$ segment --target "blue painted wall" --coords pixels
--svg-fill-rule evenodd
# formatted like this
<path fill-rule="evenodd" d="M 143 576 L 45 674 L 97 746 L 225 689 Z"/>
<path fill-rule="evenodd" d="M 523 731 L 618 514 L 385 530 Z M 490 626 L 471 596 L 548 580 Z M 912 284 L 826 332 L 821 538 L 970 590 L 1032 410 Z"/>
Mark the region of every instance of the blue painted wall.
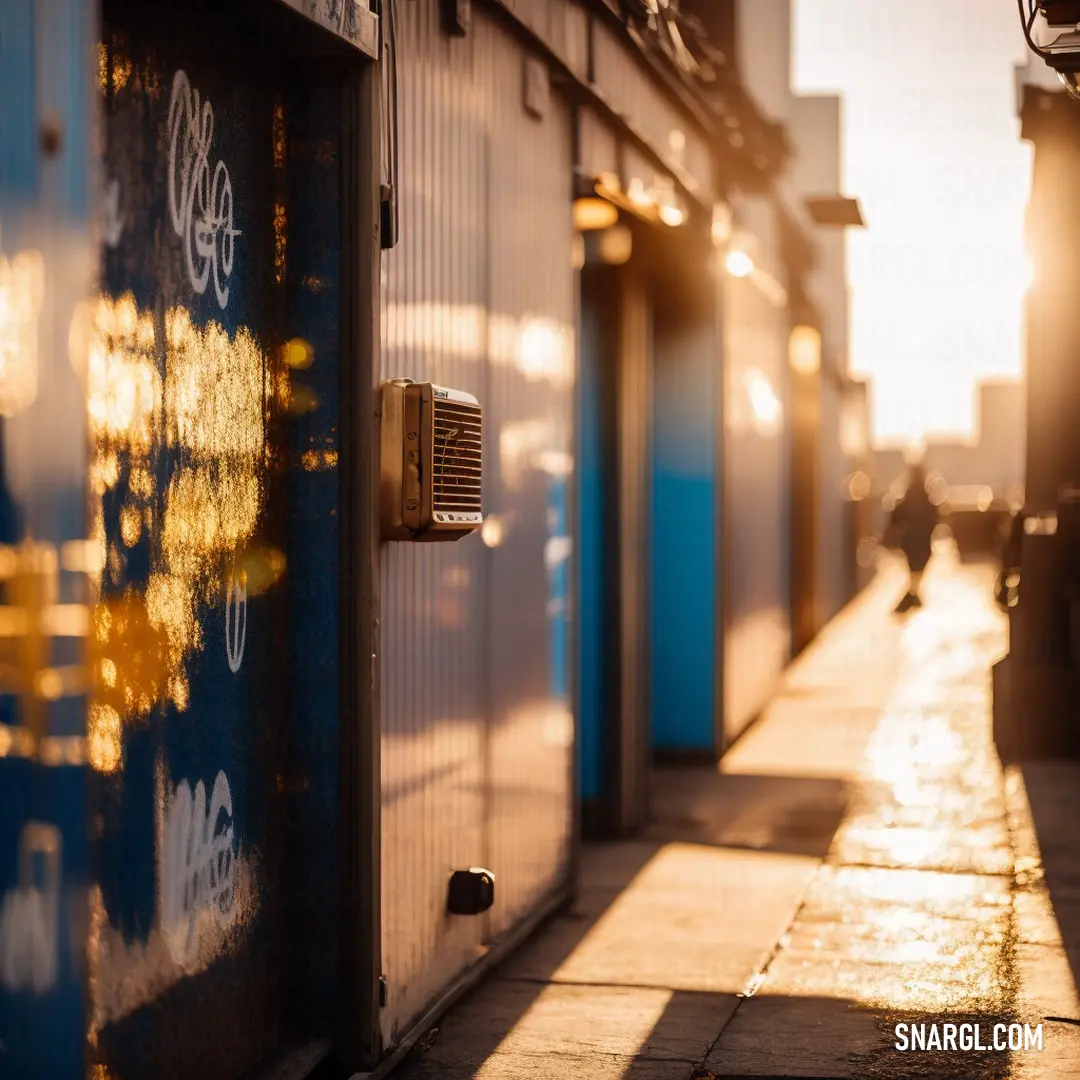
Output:
<path fill-rule="evenodd" d="M 548 477 L 548 510 L 549 548 L 548 565 L 549 587 L 548 612 L 550 643 L 550 690 L 553 700 L 567 701 L 570 691 L 570 660 L 569 643 L 571 623 L 569 610 L 571 561 L 566 545 L 568 538 L 568 477 L 559 473 Z"/>
<path fill-rule="evenodd" d="M 286 423 L 289 442 L 285 498 L 288 631 L 289 707 L 284 752 L 292 770 L 285 842 L 286 858 L 296 869 L 285 896 L 291 949 L 290 1007 L 308 1032 L 328 1037 L 339 983 L 337 935 L 325 925 L 335 911 L 340 887 L 337 826 L 339 798 L 339 501 L 340 349 L 338 316 L 340 301 L 339 161 L 336 151 L 340 121 L 340 91 L 333 83 L 313 88 L 298 80 L 290 87 L 285 108 L 285 140 L 291 151 L 286 164 L 289 222 L 285 279 L 290 299 L 290 334 L 311 345 L 311 365 L 291 373 L 292 396 L 306 396 L 312 407 L 293 411 Z M 303 153 L 304 145 L 329 148 L 312 159 Z"/>
<path fill-rule="evenodd" d="M 718 460 L 717 432 L 718 402 L 716 342 L 707 332 L 689 330 L 667 332 L 658 317 L 655 352 L 652 511 L 652 741 L 654 748 L 684 751 L 713 751 L 716 742 L 717 584 Z"/>
<path fill-rule="evenodd" d="M 48 667 L 62 671 L 80 663 L 85 643 L 78 631 L 44 628 L 38 605 L 52 601 L 85 611 L 87 578 L 65 544 L 86 538 L 86 470 L 85 400 L 69 348 L 69 328 L 90 291 L 93 256 L 89 216 L 91 184 L 86 160 L 92 59 L 90 7 L 80 0 L 60 0 L 46 7 L 28 0 L 0 2 L 0 258 L 5 264 L 0 280 L 33 282 L 32 266 L 40 267 L 38 285 L 0 299 L 17 328 L 6 321 L 0 332 L 16 349 L 0 378 L 6 416 L 0 423 L 0 543 L 11 576 L 0 582 L 0 605 L 19 608 L 41 632 L 37 647 L 25 648 L 34 638 L 9 638 L 2 645 L 9 668 L 0 688 L 0 1075 L 6 1080 L 81 1080 L 84 1074 L 86 964 L 83 939 L 88 883 L 84 693 L 77 680 L 60 679 L 58 700 L 37 699 L 30 688 Z M 55 116 L 63 138 L 47 153 L 38 132 L 45 115 Z M 36 369 L 36 391 L 21 393 L 18 372 Z"/>
<path fill-rule="evenodd" d="M 103 476 L 99 515 L 108 557 L 101 595 L 102 650 L 116 675 L 98 696 L 114 723 L 90 718 L 92 737 L 116 744 L 100 763 L 93 796 L 100 822 L 95 844 L 100 977 L 93 986 L 95 1061 L 119 1080 L 195 1072 L 207 1080 L 234 1075 L 274 1047 L 280 973 L 279 760 L 286 691 L 279 636 L 282 618 L 280 477 L 272 434 L 280 418 L 278 344 L 292 329 L 282 325 L 284 287 L 275 276 L 273 82 L 251 57 L 234 52 L 229 62 L 172 40 L 168 25 L 106 26 L 104 173 L 118 193 L 123 230 L 104 239 L 100 333 L 115 360 L 118 381 L 139 369 L 144 417 L 92 423 L 95 474 Z M 183 199 L 200 166 L 182 153 L 194 116 L 213 116 L 200 130 L 208 175 L 219 175 L 213 207 L 220 220 L 208 257 L 195 241 L 199 194 Z M 211 1016 L 229 1019 L 213 1036 Z M 104 391 L 94 381 L 91 401 Z"/>
<path fill-rule="evenodd" d="M 122 26 L 106 25 L 104 168 L 107 184 L 118 190 L 123 230 L 106 238 L 99 322 L 121 380 L 134 372 L 147 418 L 105 423 L 91 410 L 99 527 L 109 554 L 100 598 L 112 681 L 99 693 L 115 720 L 98 731 L 98 743 L 115 742 L 95 773 L 96 960 L 100 977 L 92 984 L 94 1063 L 115 1080 L 198 1076 L 203 1080 L 232 1080 L 275 1051 L 284 1039 L 284 1001 L 298 1002 L 287 1018 L 305 1033 L 329 1034 L 336 995 L 338 697 L 339 173 L 340 88 L 282 75 L 278 58 L 255 47 L 237 47 L 226 23 L 214 26 L 228 53 L 193 48 L 169 23 L 131 18 Z M 200 246 L 198 186 L 178 214 L 174 194 L 201 169 L 214 180 L 214 246 Z M 183 153 L 201 116 L 202 157 Z"/>

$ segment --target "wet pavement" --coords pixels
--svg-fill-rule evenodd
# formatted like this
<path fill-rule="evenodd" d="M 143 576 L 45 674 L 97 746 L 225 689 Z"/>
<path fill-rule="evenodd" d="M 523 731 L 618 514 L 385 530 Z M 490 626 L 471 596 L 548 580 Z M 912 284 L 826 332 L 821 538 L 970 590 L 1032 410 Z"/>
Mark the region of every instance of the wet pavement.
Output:
<path fill-rule="evenodd" d="M 772 707 L 725 759 L 720 770 L 669 770 L 656 775 L 653 825 L 641 840 L 586 848 L 576 909 L 555 922 L 446 1017 L 397 1075 L 452 1080 L 556 1076 L 706 1080 L 710 1077 L 943 1078 L 1080 1077 L 1080 1010 L 1074 978 L 1080 958 L 1080 842 L 1074 834 L 1080 808 L 1080 767 L 1071 763 L 1026 766 L 1003 773 L 991 741 L 989 667 L 1007 648 L 1006 622 L 991 602 L 992 570 L 959 563 L 948 549 L 936 555 L 924 584 L 925 607 L 898 618 L 890 613 L 903 588 L 902 574 L 889 567 L 794 665 Z M 991 1047 L 999 1025 L 1041 1025 L 1042 1051 L 965 1049 L 965 1037 Z M 899 1051 L 897 1024 L 919 1025 L 932 1049 Z M 949 1039 L 952 1024 L 955 1047 L 938 1049 L 932 1038 Z"/>

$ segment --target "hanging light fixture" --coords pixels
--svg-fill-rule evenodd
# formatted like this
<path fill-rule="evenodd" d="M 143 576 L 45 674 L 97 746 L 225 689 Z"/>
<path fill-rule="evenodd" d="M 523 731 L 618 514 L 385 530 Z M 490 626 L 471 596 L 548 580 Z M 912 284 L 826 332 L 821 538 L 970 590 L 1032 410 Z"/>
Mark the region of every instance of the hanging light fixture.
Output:
<path fill-rule="evenodd" d="M 1055 72 L 1071 97 L 1080 100 L 1080 84 L 1077 79 L 1080 72 L 1080 0 L 1017 0 L 1024 35 L 1029 48 Z"/>
<path fill-rule="evenodd" d="M 576 199 L 573 205 L 574 223 L 575 229 L 579 232 L 597 231 L 607 229 L 616 224 L 619 218 L 619 213 L 617 207 L 607 200 L 597 196 L 587 196 Z"/>

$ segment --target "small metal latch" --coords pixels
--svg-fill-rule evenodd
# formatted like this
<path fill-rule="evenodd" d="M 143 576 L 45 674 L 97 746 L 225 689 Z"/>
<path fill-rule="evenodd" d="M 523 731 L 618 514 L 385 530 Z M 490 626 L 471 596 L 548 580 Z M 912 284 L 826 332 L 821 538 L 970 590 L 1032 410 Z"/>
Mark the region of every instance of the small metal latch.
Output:
<path fill-rule="evenodd" d="M 494 874 L 486 869 L 475 867 L 466 870 L 456 870 L 450 876 L 448 896 L 448 912 L 453 915 L 479 915 L 492 907 L 494 900 Z"/>

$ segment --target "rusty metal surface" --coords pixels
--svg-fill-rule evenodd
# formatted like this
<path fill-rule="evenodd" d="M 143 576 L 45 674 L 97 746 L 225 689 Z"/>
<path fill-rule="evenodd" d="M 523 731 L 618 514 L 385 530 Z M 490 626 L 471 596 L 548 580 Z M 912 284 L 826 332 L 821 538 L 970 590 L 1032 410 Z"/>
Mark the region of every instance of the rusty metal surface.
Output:
<path fill-rule="evenodd" d="M 88 725 L 98 814 L 95 856 L 99 877 L 90 902 L 90 1042 L 96 1063 L 118 1078 L 192 1068 L 216 1077 L 250 1066 L 273 1042 L 273 988 L 261 958 L 278 927 L 269 913 L 266 857 L 272 857 L 271 732 L 280 731 L 281 714 L 262 697 L 282 701 L 283 684 L 271 674 L 272 637 L 262 632 L 275 595 L 250 596 L 237 560 L 267 511 L 266 437 L 272 397 L 263 352 L 279 334 L 268 303 L 274 279 L 255 267 L 273 265 L 272 105 L 261 73 L 236 57 L 231 73 L 181 42 L 166 44 L 165 26 L 132 28 L 109 19 L 100 92 L 106 117 L 105 170 L 123 214 L 106 239 L 101 300 L 91 314 L 87 383 L 93 450 L 92 530 L 107 552 L 94 631 L 103 675 L 91 703 Z M 213 1050 L 193 1032 L 213 1015 L 237 1015 L 243 998 L 245 1021 L 220 1034 Z M 217 184 L 196 202 L 197 171 L 220 163 Z M 208 252 L 195 243 L 201 213 L 213 215 Z"/>
<path fill-rule="evenodd" d="M 208 49 L 187 21 L 114 3 L 107 10 L 99 89 L 104 113 L 103 161 L 111 210 L 105 221 L 101 295 L 80 326 L 90 434 L 91 534 L 106 552 L 94 617 L 88 756 L 93 770 L 93 869 L 88 926 L 90 1063 L 111 1079 L 192 1075 L 230 1080 L 279 1049 L 285 994 L 298 1003 L 290 1019 L 324 1033 L 336 984 L 337 818 L 338 175 L 339 87 L 283 65 L 261 42 L 236 43 L 237 14 L 217 13 L 215 46 Z"/>
<path fill-rule="evenodd" d="M 387 543 L 382 556 L 383 954 L 388 993 L 383 1036 L 391 1044 L 424 1006 L 557 882 L 569 859 L 572 731 L 566 663 L 567 480 L 572 446 L 573 318 L 569 109 L 553 94 L 541 100 L 540 117 L 524 111 L 525 55 L 512 37 L 478 8 L 466 39 L 443 36 L 434 0 L 403 7 L 400 37 L 401 243 L 384 261 L 383 376 L 428 380 L 476 395 L 485 411 L 484 532 L 441 546 Z M 485 865 L 496 873 L 495 907 L 481 919 L 445 915 L 448 873 L 471 865 Z"/>

